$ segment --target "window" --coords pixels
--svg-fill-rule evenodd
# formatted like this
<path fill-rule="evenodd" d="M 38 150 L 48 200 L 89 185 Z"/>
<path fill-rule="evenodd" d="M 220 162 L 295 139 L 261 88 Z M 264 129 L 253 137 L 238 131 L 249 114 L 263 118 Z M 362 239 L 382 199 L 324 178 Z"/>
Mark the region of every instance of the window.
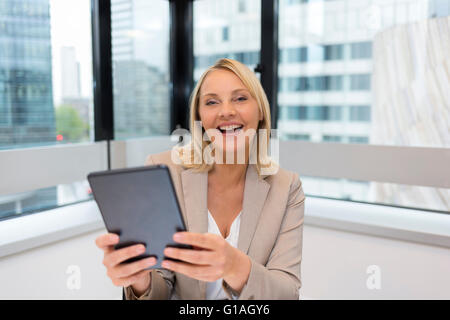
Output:
<path fill-rule="evenodd" d="M 342 90 L 343 86 L 343 77 L 339 75 L 334 75 L 332 76 L 323 76 L 301 77 L 288 77 L 280 79 L 280 91 L 292 92 L 299 91 L 337 91 Z"/>
<path fill-rule="evenodd" d="M 370 122 L 370 106 L 350 106 L 350 121 L 355 121 Z"/>
<path fill-rule="evenodd" d="M 194 1 L 194 82 L 198 80 L 202 72 L 221 58 L 229 58 L 237 60 L 245 64 L 253 69 L 259 61 L 260 47 L 260 23 L 261 0 L 247 0 L 237 2 L 237 6 L 230 6 L 229 0 L 214 0 L 212 1 Z M 219 30 L 220 36 L 214 37 L 209 36 L 211 30 Z M 242 13 L 245 11 L 259 14 L 240 15 L 237 13 Z M 230 10 L 222 10 L 225 7 Z"/>
<path fill-rule="evenodd" d="M 337 158 L 348 153 L 351 170 L 344 176 L 354 188 L 329 193 L 327 184 L 340 187 L 343 179 L 327 173 L 329 178 L 317 183 L 320 196 L 334 194 L 346 199 L 367 199 L 382 203 L 449 211 L 448 192 L 439 176 L 427 184 L 425 194 L 415 173 L 390 184 L 371 181 L 373 173 L 364 173 L 367 165 L 378 166 L 378 159 L 367 159 L 361 164 L 350 158 L 361 159 L 381 145 L 393 145 L 393 152 L 423 155 L 420 147 L 427 147 L 427 153 L 444 155 L 450 145 L 450 137 L 446 120 L 450 118 L 444 93 L 449 80 L 443 58 L 450 41 L 446 36 L 449 14 L 448 6 L 436 0 L 399 0 L 380 3 L 380 17 L 366 19 L 365 5 L 353 0 L 328 1 L 300 0 L 279 0 L 279 109 L 277 123 L 279 136 L 286 140 L 303 140 L 288 151 L 306 148 L 305 156 L 310 157 L 326 146 L 325 158 Z M 0 4 L 0 150 L 1 160 L 12 168 L 21 158 L 38 159 L 49 168 L 58 167 L 70 160 L 65 168 L 83 167 L 84 172 L 105 166 L 106 143 L 93 143 L 92 63 L 90 22 L 91 0 L 2 0 Z M 113 82 L 115 133 L 117 139 L 154 136 L 169 134 L 169 106 L 171 85 L 169 75 L 169 1 L 111 0 Z M 261 0 L 241 1 L 215 0 L 203 1 L 195 0 L 194 5 L 194 83 L 206 68 L 222 57 L 234 58 L 253 68 L 259 63 L 261 30 Z M 0 194 L 0 216 L 10 216 L 89 199 L 90 195 L 83 174 L 62 169 L 63 178 L 48 177 L 49 184 L 40 185 L 0 187 L 13 192 Z M 312 194 L 314 180 L 319 181 L 325 166 L 321 163 L 319 170 L 304 180 L 306 193 Z M 37 146 L 46 146 L 52 155 L 45 159 Z M 383 169 L 387 169 L 397 155 L 385 161 Z M 40 166 L 36 164 L 36 174 L 45 174 Z M 363 174 L 352 174 L 359 164 Z M 437 167 L 446 168 L 436 156 Z M 343 169 L 348 162 L 338 160 Z M 113 141 L 122 147 L 124 141 Z M 419 203 L 417 193 L 424 196 Z M 379 181 L 391 181 L 384 176 Z M 322 145 L 316 142 L 335 142 Z M 360 197 L 370 191 L 371 196 Z M 428 10 L 411 10 L 420 7 Z"/>
<path fill-rule="evenodd" d="M 364 109 L 350 108 L 341 121 L 349 135 L 370 136 L 371 143 L 380 144 L 432 147 L 450 147 L 450 132 L 444 119 L 450 118 L 450 110 L 445 99 L 439 92 L 450 80 L 448 75 L 441 72 L 447 68 L 439 57 L 447 55 L 445 49 L 449 42 L 445 28 L 442 32 L 439 26 L 446 25 L 449 15 L 447 1 L 423 0 L 393 1 L 363 5 L 351 0 L 335 1 L 320 1 L 320 11 L 315 1 L 291 0 L 279 0 L 279 101 L 286 105 L 298 105 L 300 101 L 319 101 L 324 104 L 353 105 L 365 105 Z M 315 20 L 324 22 L 324 30 L 334 30 L 329 32 L 311 33 L 309 12 L 314 13 Z M 309 127 L 311 136 L 320 136 L 322 128 L 318 124 L 316 129 Z M 430 104 L 436 113 L 441 113 L 442 117 L 430 117 Z M 435 54 L 421 54 L 424 47 Z M 283 128 L 282 122 L 288 119 L 279 118 L 278 127 Z M 409 36 L 413 32 L 420 34 L 414 40 Z M 424 95 L 433 100 L 432 104 L 423 100 Z M 418 70 L 417 65 L 425 66 L 423 71 Z M 337 19 L 325 19 L 333 16 Z M 302 64 L 295 67 L 290 64 Z M 388 121 L 393 117 L 397 121 Z M 419 94 L 418 88 L 424 91 Z M 430 77 L 424 75 L 429 72 Z"/>
<path fill-rule="evenodd" d="M 362 75 L 356 74 L 358 75 L 350 75 L 350 89 L 353 90 L 370 90 L 370 75 L 368 74 L 360 74 Z"/>
<path fill-rule="evenodd" d="M 367 144 L 369 142 L 368 137 L 362 136 L 349 136 L 348 139 L 349 143 L 356 143 Z"/>
<path fill-rule="evenodd" d="M 351 46 L 351 59 L 371 59 L 372 57 L 372 46 L 371 42 L 362 42 L 358 43 L 352 43 Z"/>
<path fill-rule="evenodd" d="M 342 60 L 343 58 L 343 51 L 344 45 L 342 44 L 338 44 L 340 45 L 327 45 L 323 48 L 325 49 L 324 56 L 324 60 Z"/>
<path fill-rule="evenodd" d="M 341 136 L 333 135 L 324 135 L 322 139 L 323 142 L 340 142 L 342 141 L 342 137 Z"/>
<path fill-rule="evenodd" d="M 283 140 L 295 139 L 295 135 L 309 135 L 311 142 L 334 142 L 333 150 L 339 150 L 339 143 L 350 144 L 357 150 L 367 144 L 406 147 L 450 148 L 450 132 L 447 121 L 450 117 L 447 97 L 438 93 L 450 83 L 449 74 L 442 71 L 448 69 L 441 57 L 447 56 L 446 48 L 450 46 L 449 29 L 440 27 L 448 24 L 450 13 L 448 1 L 420 0 L 373 1 L 365 4 L 353 0 L 331 1 L 318 1 L 296 0 L 279 0 L 279 76 L 278 94 L 279 108 L 277 126 Z M 450 204 L 446 201 L 437 200 L 448 194 L 448 189 L 426 188 L 427 200 L 420 202 L 416 201 L 421 186 L 365 181 L 351 181 L 337 193 L 329 193 L 342 183 L 332 180 L 309 176 L 305 183 L 305 191 L 309 186 L 320 185 L 318 195 L 339 194 L 340 198 L 355 199 L 371 199 L 378 202 L 403 206 L 417 206 L 450 212 Z M 361 197 L 360 188 L 366 188 L 370 196 Z M 424 54 L 423 47 L 429 53 Z M 342 150 L 348 150 L 343 144 Z"/>
<path fill-rule="evenodd" d="M 111 17 L 114 109 L 114 123 L 115 139 L 123 139 L 139 137 L 166 135 L 170 134 L 169 125 L 170 84 L 169 73 L 169 2 L 162 0 L 157 1 L 111 0 Z"/>
<path fill-rule="evenodd" d="M 293 120 L 314 121 L 338 121 L 342 119 L 342 106 L 283 106 L 279 108 L 281 112 L 280 118 L 291 121 Z"/>
<path fill-rule="evenodd" d="M 246 0 L 239 0 L 238 5 L 238 12 L 241 13 L 245 13 L 246 11 Z"/>
<path fill-rule="evenodd" d="M 229 28 L 227 27 L 223 27 L 222 30 L 222 41 L 224 41 L 224 42 L 229 40 Z"/>
<path fill-rule="evenodd" d="M 306 134 L 291 134 L 287 133 L 289 134 L 285 134 L 285 138 L 291 140 L 296 140 L 309 141 L 310 139 L 310 135 Z"/>
<path fill-rule="evenodd" d="M 31 146 L 91 141 L 93 137 L 90 130 L 92 119 L 92 85 L 91 40 L 89 1 L 84 0 L 78 3 L 74 1 L 22 1 L 4 0 L 0 9 L 0 35 L 0 117 L 0 149 L 6 149 Z"/>
<path fill-rule="evenodd" d="M 91 2 L 87 0 L 57 0 L 25 1 L 2 0 L 0 4 L 0 148 L 2 164 L 10 165 L 11 174 L 15 175 L 17 162 L 9 162 L 9 154 L 24 153 L 34 160 L 39 159 L 33 151 L 37 147 L 92 142 L 94 138 L 93 133 L 93 97 L 91 31 Z M 16 181 L 10 181 L 7 192 L 0 192 L 0 219 L 32 211 L 36 211 L 85 200 L 91 197 L 85 181 L 76 181 L 72 183 L 48 185 L 44 187 L 37 187 L 33 190 L 19 190 L 14 187 Z M 60 159 L 66 161 L 66 156 L 62 155 Z M 11 180 L 8 175 L 2 179 Z M 15 179 L 21 174 L 17 171 Z"/>

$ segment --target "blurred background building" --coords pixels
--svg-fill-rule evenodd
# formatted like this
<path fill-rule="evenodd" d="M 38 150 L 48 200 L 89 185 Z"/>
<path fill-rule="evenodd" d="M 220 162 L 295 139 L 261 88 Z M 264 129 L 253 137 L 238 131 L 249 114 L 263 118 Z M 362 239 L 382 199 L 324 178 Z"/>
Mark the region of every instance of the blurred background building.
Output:
<path fill-rule="evenodd" d="M 169 102 L 170 82 L 167 61 L 169 37 L 169 23 L 165 20 L 167 8 L 161 1 L 131 0 L 111 0 L 113 78 L 115 139 L 121 139 L 154 135 L 169 135 Z"/>
<path fill-rule="evenodd" d="M 13 148 L 17 146 L 26 146 L 52 143 L 56 141 L 56 134 L 52 87 L 52 69 L 50 23 L 49 0 L 26 1 L 2 0 L 0 4 L 0 149 Z M 33 191 L 10 195 L 0 195 L 0 215 L 8 215 L 10 211 L 19 213 L 26 207 L 53 206 L 56 201 L 56 186 L 39 191 Z"/>
<path fill-rule="evenodd" d="M 18 144 L 22 145 L 48 143 L 56 140 L 52 85 L 52 69 L 49 0 L 26 1 L 2 0 L 0 4 L 0 148 L 10 148 Z"/>
<path fill-rule="evenodd" d="M 281 139 L 295 139 L 314 142 L 374 144 L 411 146 L 446 147 L 450 145 L 449 123 L 450 115 L 449 98 L 440 100 L 438 104 L 419 104 L 415 110 L 407 106 L 403 109 L 393 100 L 383 107 L 375 102 L 377 97 L 384 98 L 384 90 L 375 90 L 373 81 L 374 65 L 374 41 L 379 34 L 398 28 L 406 30 L 403 38 L 395 39 L 404 46 L 386 50 L 393 56 L 397 56 L 396 63 L 389 64 L 389 73 L 379 74 L 379 83 L 388 83 L 389 77 L 398 74 L 406 75 L 411 70 L 397 69 L 398 64 L 412 50 L 404 44 L 415 38 L 414 25 L 418 23 L 430 27 L 422 43 L 417 45 L 427 51 L 431 43 L 444 43 L 442 47 L 434 47 L 442 61 L 449 59 L 447 41 L 441 39 L 448 35 L 450 8 L 450 0 L 339 0 L 323 1 L 301 0 L 279 0 L 279 53 L 278 132 Z M 205 69 L 222 56 L 239 60 L 253 69 L 259 61 L 260 39 L 260 0 L 233 1 L 210 0 L 194 2 L 194 43 L 195 65 L 194 76 L 196 81 Z M 359 201 L 377 202 L 436 209 L 447 211 L 450 207 L 448 190 L 413 186 L 406 186 L 340 179 L 327 179 L 303 176 L 302 180 L 307 194 Z M 416 116 L 430 115 L 425 126 L 408 135 L 405 130 L 411 124 L 409 115 L 414 112 Z M 449 79 L 445 75 L 445 68 L 440 65 L 437 69 L 444 74 L 437 82 L 448 84 Z M 381 56 L 378 64 L 383 67 L 388 61 Z M 426 64 L 425 60 L 415 60 L 416 65 Z M 427 80 L 416 73 L 421 81 Z"/>
<path fill-rule="evenodd" d="M 324 143 L 346 143 L 436 147 L 449 147 L 450 110 L 448 92 L 450 0 L 279 0 L 279 34 L 278 133 L 281 138 Z M 92 66 L 90 0 L 1 0 L 0 5 L 0 149 L 42 145 L 93 141 Z M 111 0 L 111 24 L 115 139 L 125 139 L 169 134 L 171 86 L 169 72 L 170 13 L 168 0 Z M 261 0 L 196 0 L 193 4 L 194 83 L 202 72 L 220 58 L 227 57 L 241 61 L 253 70 L 259 61 L 261 33 Z M 311 195 L 448 211 L 450 195 L 447 189 L 302 176 L 305 192 Z M 0 212 L 22 212 L 24 208 L 64 203 L 69 199 L 86 199 L 86 186 L 71 184 L 19 195 L 1 195 Z M 41 200 L 27 203 L 35 194 L 42 195 Z"/>

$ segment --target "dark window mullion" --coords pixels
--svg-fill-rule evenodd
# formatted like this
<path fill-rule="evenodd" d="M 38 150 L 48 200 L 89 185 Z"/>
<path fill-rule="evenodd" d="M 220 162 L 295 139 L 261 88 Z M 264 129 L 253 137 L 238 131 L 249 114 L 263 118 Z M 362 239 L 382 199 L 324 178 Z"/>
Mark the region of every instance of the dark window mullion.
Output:
<path fill-rule="evenodd" d="M 278 110 L 278 103 L 277 99 L 278 93 L 278 0 L 261 0 L 261 42 L 260 65 L 254 70 L 261 73 L 261 83 L 267 96 L 271 109 L 271 124 L 272 128 L 277 128 Z"/>
<path fill-rule="evenodd" d="M 94 123 L 95 141 L 110 140 L 114 139 L 113 97 L 112 78 L 111 43 L 111 5 L 110 0 L 91 0 L 92 32 L 93 68 L 93 77 L 94 83 L 93 87 L 94 101 Z"/>
<path fill-rule="evenodd" d="M 193 65 L 194 61 L 193 50 L 193 0 L 169 0 L 170 4 L 170 17 L 171 21 L 170 38 L 170 73 L 172 88 L 170 103 L 171 112 L 170 113 L 170 133 L 178 127 L 189 129 L 189 100 L 191 92 L 193 88 Z"/>

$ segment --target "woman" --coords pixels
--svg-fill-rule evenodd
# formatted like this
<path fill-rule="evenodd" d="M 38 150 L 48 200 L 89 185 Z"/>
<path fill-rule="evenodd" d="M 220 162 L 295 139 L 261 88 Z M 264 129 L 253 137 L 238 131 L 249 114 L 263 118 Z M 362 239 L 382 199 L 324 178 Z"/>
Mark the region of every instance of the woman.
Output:
<path fill-rule="evenodd" d="M 116 286 L 123 286 L 126 299 L 298 299 L 301 285 L 300 272 L 305 197 L 297 174 L 282 169 L 265 154 L 264 142 L 268 142 L 269 134 L 265 139 L 254 133 L 261 129 L 270 130 L 270 111 L 267 99 L 258 79 L 245 65 L 230 59 L 221 59 L 203 74 L 192 93 L 190 105 L 190 125 L 193 132 L 192 143 L 180 148 L 149 156 L 146 165 L 163 163 L 169 167 L 188 231 L 176 233 L 173 238 L 175 242 L 193 245 L 195 250 L 166 248 L 165 255 L 180 262 L 164 260 L 161 269 L 143 270 L 156 264 L 154 257 L 124 265 L 120 263 L 143 252 L 144 248 L 141 244 L 114 251 L 114 245 L 120 240 L 116 234 L 106 234 L 97 238 L 96 245 L 104 251 L 103 263 L 107 269 L 107 274 Z M 201 123 L 201 135 L 192 128 Z"/>

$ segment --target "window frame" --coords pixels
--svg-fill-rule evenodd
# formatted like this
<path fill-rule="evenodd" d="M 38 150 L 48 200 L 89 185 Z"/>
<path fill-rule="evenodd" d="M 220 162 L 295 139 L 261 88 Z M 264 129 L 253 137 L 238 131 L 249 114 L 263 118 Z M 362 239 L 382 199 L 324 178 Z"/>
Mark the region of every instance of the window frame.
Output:
<path fill-rule="evenodd" d="M 442 174 L 450 160 L 450 148 L 437 148 L 316 143 L 299 141 L 285 142 L 294 144 L 290 149 L 295 154 L 302 150 L 298 155 L 305 159 L 301 173 L 312 176 L 386 182 L 446 188 L 450 187 L 449 177 Z M 21 163 L 20 157 L 25 155 L 28 159 L 40 157 L 42 153 L 48 152 L 56 159 L 62 160 L 61 155 L 65 152 L 83 155 L 94 151 L 98 154 L 104 152 L 97 150 L 99 145 L 105 146 L 107 169 L 111 168 L 111 142 L 114 138 L 113 103 L 111 56 L 111 0 L 91 0 L 93 44 L 95 143 L 90 144 L 64 145 L 23 149 L 1 150 L 0 154 L 5 160 L 6 166 Z M 168 0 L 170 5 L 171 25 L 171 39 L 170 58 L 172 87 L 178 90 L 172 90 L 171 101 L 171 131 L 183 124 L 188 128 L 189 113 L 187 109 L 190 90 L 193 84 L 193 19 L 186 19 L 193 16 L 193 0 L 180 1 Z M 278 109 L 277 93 L 278 45 L 278 0 L 261 0 L 261 54 L 257 72 L 261 72 L 261 82 L 271 103 L 272 113 L 272 127 L 276 128 Z M 101 167 L 98 163 L 86 165 L 78 162 L 79 169 L 74 174 L 55 179 L 50 178 L 48 183 L 40 183 L 37 175 L 32 175 L 40 168 L 57 168 L 61 171 L 73 171 L 74 163 L 63 161 L 59 164 L 45 157 L 45 163 L 23 163 L 19 170 L 29 177 L 36 176 L 33 180 L 19 182 L 8 186 L 10 192 L 19 192 L 70 182 L 70 178 L 79 179 L 86 171 L 88 166 Z M 334 154 L 334 159 L 345 159 L 352 169 L 349 173 L 345 166 L 328 163 L 328 168 L 319 160 L 325 158 L 328 151 Z M 366 170 L 367 166 L 371 167 L 383 163 L 386 167 L 373 173 Z M 2 166 L 1 173 L 13 181 L 11 173 Z M 174 72 L 180 68 L 186 71 L 184 76 L 176 77 Z M 405 174 L 405 163 L 408 169 L 415 174 Z M 361 168 L 354 172 L 355 167 Z M 416 174 L 423 171 L 422 175 Z M 105 156 L 101 155 L 103 161 Z"/>
<path fill-rule="evenodd" d="M 4 150 L 0 151 L 0 174 L 8 183 L 8 187 L 2 184 L 0 191 L 21 192 L 85 179 L 88 172 L 141 164 L 142 154 L 167 150 L 168 137 L 114 141 L 112 77 L 111 66 L 111 35 L 110 0 L 91 0 L 93 36 L 94 100 L 95 138 L 93 143 Z M 280 142 L 280 157 L 282 167 L 297 172 L 302 175 L 330 178 L 341 178 L 426 186 L 440 188 L 450 188 L 450 176 L 445 174 L 450 158 L 450 148 L 437 148 L 394 146 L 361 145 L 338 143 L 317 143 L 302 141 L 289 140 Z M 171 27 L 169 63 L 171 67 L 171 98 L 170 102 L 171 132 L 179 125 L 188 129 L 188 99 L 193 86 L 193 65 L 192 20 L 193 0 L 178 1 L 168 0 L 170 4 Z M 278 120 L 278 0 L 261 0 L 262 22 L 260 62 L 255 70 L 261 73 L 261 82 L 270 102 L 272 117 L 272 127 L 276 128 Z M 177 77 L 175 70 L 184 70 L 183 76 Z M 355 203 L 338 199 L 350 206 Z M 26 179 L 17 179 L 17 172 L 18 173 Z M 85 161 L 79 161 L 80 155 Z M 130 152 L 134 152 L 134 156 L 130 156 Z M 21 217 L 13 220 L 21 221 Z M 0 225 L 6 225 L 1 220 Z"/>

